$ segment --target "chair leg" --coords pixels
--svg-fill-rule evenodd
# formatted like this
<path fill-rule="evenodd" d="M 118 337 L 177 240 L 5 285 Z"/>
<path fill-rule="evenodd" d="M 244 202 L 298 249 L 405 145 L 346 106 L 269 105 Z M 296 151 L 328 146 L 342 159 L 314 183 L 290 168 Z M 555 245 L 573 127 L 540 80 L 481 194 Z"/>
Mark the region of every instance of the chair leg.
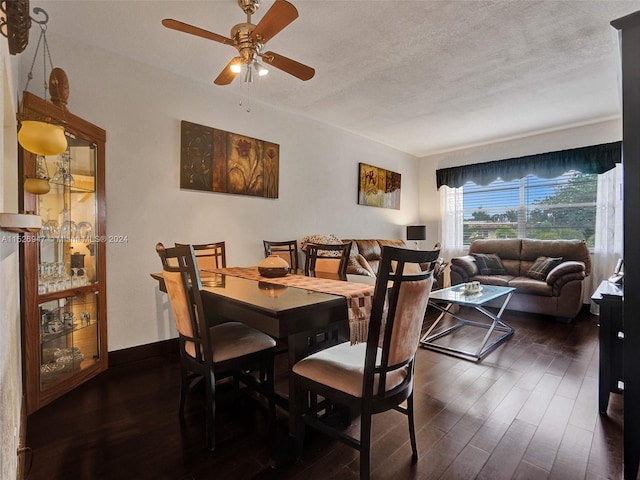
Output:
<path fill-rule="evenodd" d="M 274 351 L 272 351 L 267 355 L 265 356 L 266 364 L 264 366 L 266 387 L 268 399 L 270 418 L 271 416 L 271 421 L 275 421 L 276 419 L 275 391 L 274 390 Z"/>
<path fill-rule="evenodd" d="M 361 417 L 360 442 L 360 480 L 368 480 L 370 476 L 370 453 L 372 417 L 371 413 L 367 412 L 362 412 Z"/>
<path fill-rule="evenodd" d="M 205 376 L 206 384 L 205 388 L 206 392 L 205 396 L 206 406 L 206 414 L 205 427 L 207 448 L 212 452 L 215 448 L 215 416 L 216 412 L 215 395 L 215 376 L 212 370 Z"/>
<path fill-rule="evenodd" d="M 294 388 L 289 397 L 290 405 L 290 414 L 293 418 L 293 426 L 291 434 L 295 436 L 296 457 L 299 462 L 302 458 L 304 446 L 304 440 L 306 428 L 306 424 L 304 420 L 304 415 L 313 414 L 308 410 L 309 400 L 308 393 L 298 382 L 294 380 Z"/>
<path fill-rule="evenodd" d="M 414 418 L 413 395 L 413 391 L 407 399 L 407 413 L 409 429 L 410 440 L 412 451 L 412 463 L 416 463 L 418 459 L 417 445 L 416 441 L 415 426 Z"/>
<path fill-rule="evenodd" d="M 181 364 L 181 375 L 180 386 L 179 403 L 179 407 L 178 411 L 180 419 L 184 419 L 184 411 L 189 381 L 188 378 L 188 372 L 186 368 Z"/>

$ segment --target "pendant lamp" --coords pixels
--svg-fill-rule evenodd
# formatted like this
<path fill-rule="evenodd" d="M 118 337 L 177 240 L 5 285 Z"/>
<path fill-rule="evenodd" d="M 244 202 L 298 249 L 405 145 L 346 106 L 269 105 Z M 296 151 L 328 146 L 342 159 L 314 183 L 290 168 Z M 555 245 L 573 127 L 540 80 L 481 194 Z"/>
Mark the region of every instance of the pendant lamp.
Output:
<path fill-rule="evenodd" d="M 67 142 L 63 126 L 54 122 L 50 116 L 36 117 L 19 112 L 17 116 L 20 124 L 20 129 L 18 133 L 18 143 L 26 150 L 39 155 L 57 155 L 67 150 Z M 39 25 L 41 30 L 40 35 L 25 87 L 26 92 L 30 81 L 33 77 L 33 69 L 41 44 L 43 45 L 43 58 L 44 86 L 45 94 L 43 99 L 47 102 L 47 57 L 53 71 L 53 66 L 46 36 L 46 28 L 49 18 L 48 13 L 37 6 L 33 11 L 35 15 L 42 13 L 46 18 L 42 20 L 31 19 Z"/>
<path fill-rule="evenodd" d="M 40 195 L 48 193 L 50 190 L 50 181 L 46 160 L 44 156 L 38 155 L 36 158 L 36 171 L 34 177 L 26 177 L 23 186 L 24 190 L 33 194 Z"/>
<path fill-rule="evenodd" d="M 18 141 L 23 148 L 37 155 L 42 155 L 46 156 L 59 154 L 63 152 L 68 148 L 63 126 L 38 120 L 22 120 L 21 127 L 18 133 Z"/>

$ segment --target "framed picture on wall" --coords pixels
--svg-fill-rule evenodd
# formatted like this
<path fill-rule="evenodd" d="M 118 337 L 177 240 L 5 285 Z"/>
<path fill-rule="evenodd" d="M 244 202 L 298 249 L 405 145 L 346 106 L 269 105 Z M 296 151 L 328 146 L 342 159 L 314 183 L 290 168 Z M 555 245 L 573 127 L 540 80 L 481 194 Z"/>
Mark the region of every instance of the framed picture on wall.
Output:
<path fill-rule="evenodd" d="M 358 204 L 383 208 L 400 209 L 401 189 L 401 174 L 388 170 L 363 163 L 359 163 Z"/>
<path fill-rule="evenodd" d="M 181 127 L 180 188 L 270 198 L 278 198 L 279 180 L 279 145 L 274 143 L 189 122 L 182 120 Z"/>

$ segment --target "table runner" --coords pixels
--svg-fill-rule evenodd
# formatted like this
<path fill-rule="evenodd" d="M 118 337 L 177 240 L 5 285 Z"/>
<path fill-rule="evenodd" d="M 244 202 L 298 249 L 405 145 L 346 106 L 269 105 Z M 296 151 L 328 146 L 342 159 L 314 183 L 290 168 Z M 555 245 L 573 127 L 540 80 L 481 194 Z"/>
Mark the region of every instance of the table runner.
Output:
<path fill-rule="evenodd" d="M 345 297 L 347 301 L 350 332 L 350 340 L 352 344 L 366 341 L 375 287 L 369 284 L 299 275 L 290 275 L 274 278 L 261 276 L 256 267 L 229 267 L 207 270 L 209 272 L 234 276 L 252 280 L 293 287 L 324 293 L 338 295 Z"/>

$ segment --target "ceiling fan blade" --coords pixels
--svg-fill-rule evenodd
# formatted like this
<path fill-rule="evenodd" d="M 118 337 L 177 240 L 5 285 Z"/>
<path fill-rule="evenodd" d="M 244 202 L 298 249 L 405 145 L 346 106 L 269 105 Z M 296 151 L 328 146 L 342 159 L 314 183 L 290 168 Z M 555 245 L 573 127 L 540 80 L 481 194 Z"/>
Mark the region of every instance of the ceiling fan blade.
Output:
<path fill-rule="evenodd" d="M 250 36 L 251 40 L 258 40 L 260 44 L 264 44 L 278 33 L 298 17 L 298 11 L 293 5 L 285 0 L 276 0 L 275 2 L 255 27 Z"/>
<path fill-rule="evenodd" d="M 162 22 L 163 26 L 172 29 L 204 38 L 228 45 L 234 46 L 233 40 L 227 37 L 194 26 L 174 19 L 163 19 Z"/>
<path fill-rule="evenodd" d="M 304 81 L 311 79 L 315 74 L 315 69 L 273 52 L 269 51 L 260 55 L 265 63 L 271 65 Z"/>
<path fill-rule="evenodd" d="M 232 72 L 230 68 L 235 59 L 232 59 L 225 67 L 214 81 L 214 84 L 219 85 L 227 85 L 231 83 L 235 79 L 236 73 Z"/>

